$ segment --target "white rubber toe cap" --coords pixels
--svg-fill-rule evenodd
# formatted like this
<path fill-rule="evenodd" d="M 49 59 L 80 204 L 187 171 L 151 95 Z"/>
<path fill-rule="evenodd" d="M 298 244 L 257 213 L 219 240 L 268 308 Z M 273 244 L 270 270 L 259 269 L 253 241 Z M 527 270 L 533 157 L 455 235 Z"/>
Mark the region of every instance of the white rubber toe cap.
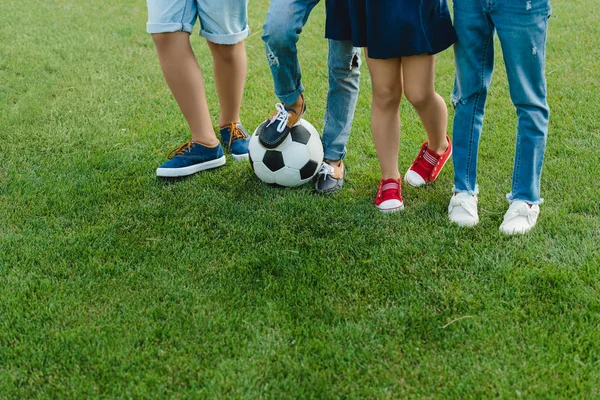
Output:
<path fill-rule="evenodd" d="M 516 200 L 511 203 L 505 215 L 502 223 L 499 228 L 502 233 L 509 234 L 523 234 L 531 230 L 536 225 L 540 210 L 539 205 L 532 205 L 520 200 Z"/>
<path fill-rule="evenodd" d="M 390 199 L 392 200 L 387 200 L 383 202 L 378 206 L 379 210 L 383 213 L 390 213 L 402 210 L 404 207 L 403 202 L 399 200 L 395 199 Z"/>
<path fill-rule="evenodd" d="M 418 187 L 422 186 L 426 184 L 425 180 L 417 173 L 414 171 L 409 169 L 405 175 L 404 179 L 407 183 L 411 185 L 411 186 Z"/>
<path fill-rule="evenodd" d="M 448 216 L 450 221 L 464 227 L 471 227 L 477 224 L 479 221 L 477 206 L 478 201 L 476 196 L 465 193 L 458 193 L 453 195 L 448 206 Z"/>

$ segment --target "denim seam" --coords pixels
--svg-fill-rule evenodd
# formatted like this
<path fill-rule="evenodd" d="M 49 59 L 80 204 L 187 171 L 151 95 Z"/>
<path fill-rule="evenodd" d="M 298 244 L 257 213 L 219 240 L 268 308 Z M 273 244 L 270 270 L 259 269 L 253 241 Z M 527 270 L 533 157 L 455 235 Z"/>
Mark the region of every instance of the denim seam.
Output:
<path fill-rule="evenodd" d="M 187 9 L 187 5 L 189 0 L 185 0 L 185 1 L 181 17 L 181 22 L 183 28 L 185 13 Z"/>
<path fill-rule="evenodd" d="M 480 90 L 477 94 L 474 103 L 474 107 L 471 122 L 471 129 L 469 137 L 469 151 L 467 159 L 467 164 L 466 179 L 467 187 L 470 187 L 470 173 L 472 160 L 473 144 L 473 136 L 475 115 L 477 111 L 478 104 L 481 97 L 481 92 L 485 87 L 485 75 L 485 68 L 487 56 L 489 49 L 489 44 L 493 37 L 493 29 L 492 34 L 488 36 L 483 57 L 481 71 Z"/>
<path fill-rule="evenodd" d="M 521 153 L 521 142 L 522 140 L 521 135 L 519 131 L 517 131 L 516 144 L 516 149 L 515 162 L 513 174 L 513 179 L 511 191 L 514 194 L 516 191 L 519 181 L 519 174 L 518 172 L 520 167 Z"/>
<path fill-rule="evenodd" d="M 332 52 L 328 42 L 328 54 L 327 58 L 328 68 L 329 69 L 332 63 Z M 328 109 L 329 105 L 330 104 L 326 103 L 325 113 L 323 122 L 324 126 L 323 124 L 324 127 L 327 126 L 328 118 L 329 120 Z"/>
<path fill-rule="evenodd" d="M 303 18 L 303 28 L 306 23 L 310 14 L 311 13 L 313 8 L 320 2 L 320 0 L 316 0 L 308 4 L 305 9 L 305 14 Z"/>

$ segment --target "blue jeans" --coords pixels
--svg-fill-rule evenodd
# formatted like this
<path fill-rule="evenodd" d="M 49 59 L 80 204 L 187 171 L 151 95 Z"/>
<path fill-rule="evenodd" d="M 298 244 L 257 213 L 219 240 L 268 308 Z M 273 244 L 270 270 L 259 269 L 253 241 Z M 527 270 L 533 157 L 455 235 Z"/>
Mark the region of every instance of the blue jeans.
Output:
<path fill-rule="evenodd" d="M 296 45 L 303 28 L 312 10 L 319 0 L 271 0 L 262 38 L 265 43 L 267 57 L 274 81 L 275 93 L 281 102 L 287 104 L 293 104 L 304 90 Z M 346 153 L 346 145 L 350 132 L 358 95 L 360 71 L 360 49 L 353 47 L 351 41 L 341 41 L 329 40 L 328 70 L 329 84 L 323 134 L 324 158 L 331 160 L 339 160 L 344 158 Z"/>
<path fill-rule="evenodd" d="M 454 46 L 456 74 L 452 103 L 455 108 L 453 131 L 454 192 L 466 192 L 477 195 L 478 189 L 476 178 L 479 141 L 484 117 L 484 109 L 494 65 L 494 32 L 497 32 L 502 49 L 507 75 L 511 100 L 516 109 L 517 121 L 516 146 L 511 191 L 507 196 L 508 201 L 521 200 L 537 205 L 543 201 L 540 197 L 540 181 L 548 131 L 549 109 L 546 98 L 545 60 L 548 19 L 551 12 L 549 0 L 454 0 L 454 25 L 459 39 Z"/>

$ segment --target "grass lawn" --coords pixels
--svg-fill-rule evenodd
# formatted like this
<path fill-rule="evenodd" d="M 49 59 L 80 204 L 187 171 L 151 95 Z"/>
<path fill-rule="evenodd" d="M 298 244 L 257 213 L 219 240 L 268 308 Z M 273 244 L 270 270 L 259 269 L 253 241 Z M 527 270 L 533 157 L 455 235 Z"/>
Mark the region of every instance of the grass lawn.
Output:
<path fill-rule="evenodd" d="M 600 12 L 594 0 L 554 1 L 548 44 L 547 70 L 551 123 L 542 184 L 543 203 L 537 228 L 525 236 L 507 237 L 498 232 L 510 186 L 515 138 L 515 118 L 499 53 L 486 116 L 479 165 L 481 223 L 475 229 L 461 229 L 448 223 L 446 211 L 452 185 L 452 166 L 447 166 L 436 183 L 422 190 L 405 187 L 405 212 L 382 216 L 372 205 L 380 173 L 370 133 L 370 82 L 363 64 L 362 88 L 346 159 L 349 170 L 346 189 L 331 198 L 313 195 L 310 186 L 283 190 L 265 186 L 254 176 L 248 163 L 228 162 L 223 168 L 175 181 L 157 180 L 155 170 L 170 149 L 189 139 L 188 129 L 163 79 L 151 38 L 145 33 L 146 5 L 138 0 L 47 0 L 34 3 L 3 0 L 0 15 L 0 364 L 0 398 L 345 398 L 517 398 L 600 398 L 600 156 L 600 47 Z M 243 123 L 252 130 L 269 115 L 276 100 L 260 34 L 269 1 L 251 0 L 251 36 L 247 41 L 249 76 L 244 99 Z M 321 130 L 327 87 L 324 4 L 317 5 L 301 37 L 300 48 L 309 112 L 305 117 Z M 409 166 L 425 136 L 415 112 L 406 101 L 402 108 L 403 130 L 400 158 L 401 171 Z M 205 75 L 214 124 L 219 114 L 207 45 L 194 34 L 193 43 Z M 437 91 L 449 102 L 453 79 L 453 54 L 449 50 L 438 57 Z"/>

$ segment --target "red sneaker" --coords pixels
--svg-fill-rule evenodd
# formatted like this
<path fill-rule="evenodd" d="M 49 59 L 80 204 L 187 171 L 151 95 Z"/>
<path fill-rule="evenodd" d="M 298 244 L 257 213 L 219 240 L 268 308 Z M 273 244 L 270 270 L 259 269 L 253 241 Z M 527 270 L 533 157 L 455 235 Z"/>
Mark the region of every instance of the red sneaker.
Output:
<path fill-rule="evenodd" d="M 404 178 L 406 182 L 412 186 L 417 187 L 422 186 L 435 180 L 450 157 L 452 153 L 452 146 L 450 138 L 446 136 L 448 143 L 448 148 L 444 153 L 440 155 L 428 149 L 428 143 L 426 140 L 422 145 L 420 151 Z"/>
<path fill-rule="evenodd" d="M 379 186 L 378 192 L 375 200 L 375 204 L 382 213 L 389 213 L 399 211 L 404 208 L 401 192 L 401 178 L 397 180 L 391 179 L 381 180 Z"/>

